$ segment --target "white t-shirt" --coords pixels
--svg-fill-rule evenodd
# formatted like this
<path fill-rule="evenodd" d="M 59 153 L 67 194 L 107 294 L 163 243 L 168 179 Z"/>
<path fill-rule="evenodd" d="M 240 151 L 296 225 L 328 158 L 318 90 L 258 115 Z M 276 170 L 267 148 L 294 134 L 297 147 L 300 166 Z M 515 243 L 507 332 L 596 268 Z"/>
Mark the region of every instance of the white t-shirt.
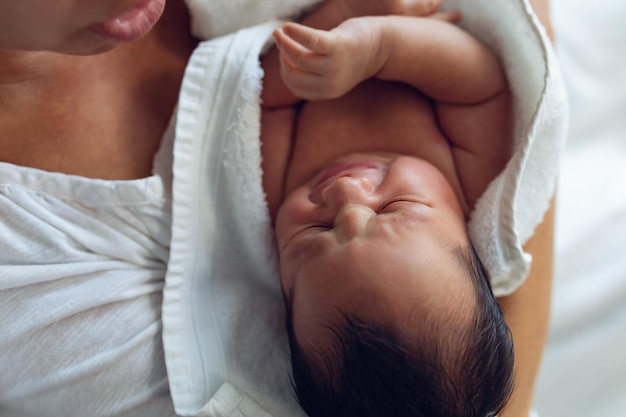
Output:
<path fill-rule="evenodd" d="M 143 179 L 128 181 L 103 181 L 0 163 L 0 403 L 36 416 L 118 416 L 157 417 L 174 416 L 165 368 L 161 338 L 161 311 L 162 291 L 169 254 L 171 211 L 171 172 L 172 132 L 170 128 L 154 163 L 154 175 Z"/>

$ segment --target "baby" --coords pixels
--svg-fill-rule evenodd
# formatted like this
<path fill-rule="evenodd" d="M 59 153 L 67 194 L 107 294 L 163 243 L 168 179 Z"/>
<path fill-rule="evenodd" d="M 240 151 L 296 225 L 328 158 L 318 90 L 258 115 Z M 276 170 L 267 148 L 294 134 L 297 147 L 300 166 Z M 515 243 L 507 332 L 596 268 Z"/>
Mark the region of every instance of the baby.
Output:
<path fill-rule="evenodd" d="M 428 18 L 409 16 L 364 16 L 373 2 L 339 0 L 325 4 L 300 24 L 289 23 L 274 33 L 278 51 L 263 57 L 264 79 L 262 128 L 264 184 L 279 248 L 281 280 L 287 309 L 294 384 L 302 408 L 312 417 L 353 416 L 494 416 L 504 407 L 512 389 L 513 351 L 511 336 L 467 235 L 465 222 L 477 198 L 504 166 L 511 153 L 511 98 L 503 71 L 492 51 L 452 23 L 460 17 L 452 12 Z M 357 18 L 347 19 L 338 12 L 337 4 L 362 5 Z"/>

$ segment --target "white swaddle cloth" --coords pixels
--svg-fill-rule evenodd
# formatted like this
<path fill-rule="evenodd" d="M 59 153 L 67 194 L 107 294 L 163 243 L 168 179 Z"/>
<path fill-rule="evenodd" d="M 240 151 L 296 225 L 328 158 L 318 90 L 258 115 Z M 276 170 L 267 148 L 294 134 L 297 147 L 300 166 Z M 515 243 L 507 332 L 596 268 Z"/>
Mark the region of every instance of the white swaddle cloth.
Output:
<path fill-rule="evenodd" d="M 270 221 L 261 181 L 260 124 L 260 96 L 262 73 L 257 58 L 278 22 L 271 22 L 201 44 L 193 54 L 181 89 L 174 155 L 173 210 L 173 237 L 163 305 L 164 346 L 171 391 L 177 413 L 184 416 L 295 417 L 304 415 L 295 401 L 290 384 L 288 350 L 284 328 L 284 311 Z M 496 294 L 508 294 L 524 281 L 530 260 L 521 248 L 542 218 L 554 189 L 560 149 L 565 135 L 567 109 L 565 94 L 551 47 L 527 1 L 450 0 L 444 5 L 464 11 L 463 26 L 492 47 L 502 58 L 515 99 L 515 153 L 503 173 L 490 186 L 478 203 L 469 224 L 470 235 L 491 276 Z M 259 13 L 260 2 L 241 0 L 225 2 L 189 0 L 196 35 L 209 37 L 274 16 L 282 16 L 315 2 L 279 0 L 263 2 L 270 14 Z M 237 15 L 221 13 L 228 10 L 237 10 Z"/>

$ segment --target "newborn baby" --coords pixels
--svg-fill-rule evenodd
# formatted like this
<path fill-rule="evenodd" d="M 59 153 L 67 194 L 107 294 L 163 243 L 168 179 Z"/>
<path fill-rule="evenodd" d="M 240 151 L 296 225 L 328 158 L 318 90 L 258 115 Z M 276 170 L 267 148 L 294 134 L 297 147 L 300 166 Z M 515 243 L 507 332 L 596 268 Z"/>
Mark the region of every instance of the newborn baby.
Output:
<path fill-rule="evenodd" d="M 377 2 L 329 1 L 299 24 L 289 23 L 275 32 L 277 49 L 263 58 L 264 78 L 262 129 L 264 186 L 274 223 L 280 258 L 281 282 L 286 303 L 294 383 L 300 404 L 310 416 L 495 416 L 504 406 L 512 389 L 513 351 L 511 336 L 464 226 L 475 201 L 507 163 L 511 150 L 511 96 L 499 61 L 487 47 L 453 24 L 461 16 L 452 12 L 417 18 L 409 6 L 391 12 L 407 15 L 366 16 L 385 13 Z"/>

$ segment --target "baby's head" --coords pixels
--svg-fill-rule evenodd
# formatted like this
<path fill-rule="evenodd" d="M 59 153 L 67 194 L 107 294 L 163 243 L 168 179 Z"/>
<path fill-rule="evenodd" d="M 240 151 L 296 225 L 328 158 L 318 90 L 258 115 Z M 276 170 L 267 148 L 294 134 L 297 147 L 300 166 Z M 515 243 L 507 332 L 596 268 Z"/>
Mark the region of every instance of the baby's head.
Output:
<path fill-rule="evenodd" d="M 287 307 L 294 383 L 301 405 L 310 416 L 338 417 L 421 416 L 494 416 L 505 404 L 511 391 L 513 367 L 513 348 L 509 331 L 466 233 L 465 217 L 452 188 L 439 170 L 424 160 L 407 156 L 383 154 L 352 154 L 340 159 L 290 194 L 279 210 L 276 226 L 280 255 L 281 279 Z"/>

